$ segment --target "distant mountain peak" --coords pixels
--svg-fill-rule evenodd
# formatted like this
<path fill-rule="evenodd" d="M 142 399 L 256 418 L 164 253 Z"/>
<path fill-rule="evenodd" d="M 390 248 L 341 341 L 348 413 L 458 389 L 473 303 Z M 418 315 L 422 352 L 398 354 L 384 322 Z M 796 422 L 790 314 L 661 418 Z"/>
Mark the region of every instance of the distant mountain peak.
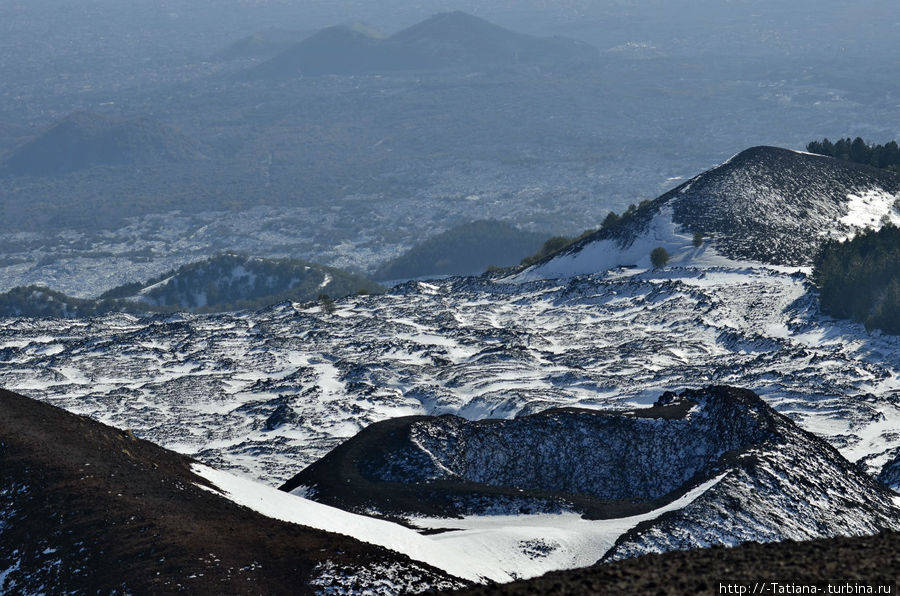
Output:
<path fill-rule="evenodd" d="M 394 35 L 391 39 L 400 40 L 408 40 L 425 38 L 459 40 L 464 40 L 473 36 L 507 34 L 520 35 L 481 18 L 461 11 L 451 11 L 437 14 Z"/>
<path fill-rule="evenodd" d="M 199 159 L 203 157 L 196 143 L 174 129 L 162 123 L 143 118 L 130 120 L 84 111 L 77 111 L 68 115 L 11 153 L 3 162 L 4 169 L 10 173 L 42 176 L 63 174 L 100 165 L 137 165 L 149 163 Z"/>
<path fill-rule="evenodd" d="M 383 39 L 366 26 L 356 24 L 335 26 L 324 29 L 292 47 L 246 74 L 251 77 L 274 78 L 302 75 L 341 74 L 359 74 L 456 68 L 482 68 L 490 66 L 542 65 L 546 66 L 587 62 L 597 58 L 597 49 L 584 43 L 560 38 L 543 38 L 515 32 L 464 12 L 456 11 L 436 15 Z"/>

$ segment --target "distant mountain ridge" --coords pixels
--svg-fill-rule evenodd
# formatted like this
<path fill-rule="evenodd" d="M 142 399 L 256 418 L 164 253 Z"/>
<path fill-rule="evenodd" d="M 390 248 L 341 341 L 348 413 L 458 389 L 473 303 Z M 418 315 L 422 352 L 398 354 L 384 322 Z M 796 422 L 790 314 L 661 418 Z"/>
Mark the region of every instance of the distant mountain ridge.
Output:
<path fill-rule="evenodd" d="M 829 238 L 844 238 L 863 228 L 880 226 L 887 222 L 900 223 L 900 176 L 888 171 L 811 154 L 773 147 L 753 147 L 742 152 L 720 165 L 691 179 L 639 208 L 634 214 L 612 226 L 592 234 L 532 267 L 525 276 L 552 277 L 599 272 L 620 266 L 650 267 L 650 250 L 661 246 L 671 254 L 675 263 L 706 260 L 718 264 L 715 255 L 733 260 L 785 266 L 809 266 L 823 241 Z M 701 239 L 700 246 L 694 245 L 695 238 Z"/>
<path fill-rule="evenodd" d="M 74 112 L 23 145 L 14 150 L 3 159 L 0 171 L 18 175 L 50 176 L 63 174 L 96 166 L 139 165 L 153 163 L 196 160 L 204 158 L 198 145 L 176 130 L 159 122 L 147 119 L 127 120 L 89 112 Z"/>
<path fill-rule="evenodd" d="M 342 26 L 325 28 L 245 74 L 253 78 L 272 78 L 330 74 L 345 75 L 464 67 L 471 68 L 523 65 L 550 65 L 593 61 L 598 55 L 596 48 L 575 40 L 560 38 L 544 38 L 517 33 L 462 12 L 451 12 L 437 15 L 384 39 L 380 39 L 358 29 Z"/>
<path fill-rule="evenodd" d="M 250 59 L 255 58 L 269 58 L 281 52 L 295 44 L 309 37 L 313 33 L 308 31 L 299 31 L 277 28 L 270 28 L 242 38 L 235 41 L 213 55 L 214 59 L 223 60 Z"/>
<path fill-rule="evenodd" d="M 208 312 L 262 308 L 284 300 L 303 301 L 317 300 L 321 294 L 331 298 L 344 296 L 362 291 L 376 293 L 382 290 L 381 286 L 365 277 L 333 268 L 293 259 L 267 259 L 227 253 L 183 266 L 147 282 L 128 284 L 111 289 L 95 299 L 79 299 L 39 286 L 18 287 L 0 295 L 0 316 L 45 316 L 66 318 L 92 316 L 112 312 L 123 312 L 135 314 L 181 311 Z"/>
<path fill-rule="evenodd" d="M 446 231 L 424 240 L 401 255 L 383 264 L 372 274 L 376 280 L 396 280 L 433 276 L 481 274 L 489 266 L 503 267 L 518 263 L 526 256 L 535 252 L 547 238 L 544 234 L 521 230 L 511 224 L 495 220 L 479 220 L 456 226 Z"/>

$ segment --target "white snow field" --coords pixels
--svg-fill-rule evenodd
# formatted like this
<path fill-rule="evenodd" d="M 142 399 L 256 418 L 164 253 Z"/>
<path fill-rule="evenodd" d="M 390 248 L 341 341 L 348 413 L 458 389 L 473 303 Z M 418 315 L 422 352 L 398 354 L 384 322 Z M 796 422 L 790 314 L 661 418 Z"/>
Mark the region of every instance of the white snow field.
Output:
<path fill-rule="evenodd" d="M 272 518 L 345 535 L 393 550 L 467 580 L 478 582 L 491 581 L 504 582 L 537 576 L 551 570 L 572 568 L 594 564 L 614 544 L 617 538 L 638 524 L 687 505 L 721 480 L 723 475 L 705 483 L 664 507 L 642 515 L 610 520 L 586 520 L 575 514 L 471 517 L 461 519 L 417 518 L 413 520 L 420 528 L 447 529 L 444 533 L 424 535 L 395 523 L 354 514 L 309 500 L 232 474 L 197 464 L 192 471 L 214 484 L 229 500 Z"/>

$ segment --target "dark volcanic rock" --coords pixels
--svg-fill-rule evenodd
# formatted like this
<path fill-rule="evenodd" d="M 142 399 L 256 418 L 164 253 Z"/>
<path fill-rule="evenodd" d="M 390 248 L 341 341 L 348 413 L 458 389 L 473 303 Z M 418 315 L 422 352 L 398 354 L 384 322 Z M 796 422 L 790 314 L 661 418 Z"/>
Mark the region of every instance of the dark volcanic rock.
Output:
<path fill-rule="evenodd" d="M 876 479 L 895 491 L 900 490 L 900 450 L 894 450 L 891 458 L 882 468 Z"/>
<path fill-rule="evenodd" d="M 818 584 L 820 594 L 827 593 L 826 582 L 832 582 L 832 593 L 859 594 L 878 593 L 878 584 L 894 593 L 900 576 L 900 533 L 886 532 L 869 537 L 821 539 L 807 542 L 788 542 L 773 544 L 747 544 L 732 548 L 718 547 L 645 556 L 573 570 L 553 572 L 527 581 L 476 587 L 458 593 L 470 595 L 554 595 L 615 594 L 702 595 L 736 594 L 735 585 L 739 583 L 749 593 L 764 587 L 766 594 L 814 593 L 800 591 L 797 587 Z M 872 592 L 867 591 L 867 586 L 874 586 Z M 733 591 L 727 592 L 729 581 Z"/>
<path fill-rule="evenodd" d="M 201 487 L 209 484 L 190 470 L 191 460 L 122 431 L 15 394 L 0 390 L 0 594 L 50 593 L 157 594 L 177 593 L 206 594 L 232 593 L 295 594 L 353 586 L 385 593 L 385 576 L 399 581 L 393 589 L 419 591 L 429 588 L 459 586 L 464 583 L 393 552 L 344 537 L 264 517 Z M 349 568 L 360 572 L 358 577 L 341 580 Z"/>
<path fill-rule="evenodd" d="M 651 552 L 751 541 L 770 541 L 850 534 L 871 534 L 883 528 L 900 529 L 900 518 L 888 492 L 815 436 L 805 432 L 774 411 L 752 392 L 726 387 L 711 388 L 664 394 L 651 409 L 620 412 L 560 408 L 514 419 L 470 421 L 454 416 L 401 418 L 374 424 L 293 478 L 282 490 L 311 489 L 316 500 L 351 510 L 375 510 L 387 515 L 431 514 L 458 515 L 572 508 L 596 517 L 615 517 L 654 509 L 709 481 L 709 487 L 689 505 L 644 523 L 622 537 L 605 556 L 616 559 Z"/>
<path fill-rule="evenodd" d="M 721 254 L 729 258 L 779 265 L 809 265 L 825 239 L 845 237 L 861 227 L 881 226 L 877 218 L 864 221 L 854 217 L 842 222 L 853 209 L 863 204 L 886 203 L 883 210 L 892 212 L 895 222 L 900 216 L 900 176 L 891 172 L 828 157 L 772 147 L 753 147 L 742 152 L 720 165 L 699 175 L 641 207 L 632 215 L 577 242 L 533 267 L 549 277 L 599 272 L 611 267 L 633 265 L 655 246 L 674 242 L 669 251 L 692 251 L 689 239 L 681 247 L 665 228 L 651 230 L 651 223 L 658 217 L 669 218 L 687 238 L 697 232 Z M 609 242 L 602 251 L 597 250 L 598 243 Z M 603 254 L 586 257 L 592 250 Z M 642 247 L 637 254 L 632 247 Z"/>

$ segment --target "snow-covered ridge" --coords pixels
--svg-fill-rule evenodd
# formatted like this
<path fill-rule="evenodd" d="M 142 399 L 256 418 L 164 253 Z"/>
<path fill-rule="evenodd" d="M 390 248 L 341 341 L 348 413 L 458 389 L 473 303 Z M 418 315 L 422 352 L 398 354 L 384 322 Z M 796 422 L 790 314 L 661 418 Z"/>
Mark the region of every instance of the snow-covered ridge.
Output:
<path fill-rule="evenodd" d="M 534 266 L 514 279 L 519 280 L 560 277 L 597 273 L 620 266 L 649 267 L 649 252 L 657 247 L 665 248 L 672 256 L 672 263 L 700 266 L 753 262 L 773 265 L 808 266 L 824 239 L 852 237 L 859 229 L 870 227 L 879 228 L 886 221 L 900 224 L 900 178 L 896 174 L 826 157 L 771 147 L 755 147 L 742 152 L 716 167 L 691 179 L 653 201 L 630 218 L 609 229 L 598 232 L 558 255 Z M 704 236 L 702 247 L 693 247 L 694 233 Z"/>
<path fill-rule="evenodd" d="M 210 482 L 230 500 L 273 518 L 348 536 L 393 550 L 467 580 L 478 582 L 491 581 L 506 582 L 516 578 L 534 577 L 547 571 L 589 565 L 599 560 L 621 535 L 637 525 L 688 505 L 720 481 L 725 474 L 711 479 L 663 507 L 640 515 L 616 519 L 590 521 L 575 514 L 472 517 L 464 519 L 417 518 L 413 521 L 421 528 L 448 530 L 439 534 L 423 535 L 398 524 L 351 513 L 284 492 L 197 463 L 192 470 Z"/>
<path fill-rule="evenodd" d="M 546 278 L 555 279 L 602 272 L 622 267 L 633 267 L 639 270 L 652 268 L 650 253 L 659 246 L 669 253 L 669 263 L 675 265 L 708 266 L 712 267 L 721 266 L 752 265 L 748 262 L 740 262 L 723 256 L 708 241 L 700 246 L 695 246 L 692 233 L 674 221 L 674 211 L 672 205 L 662 205 L 652 217 L 643 232 L 629 241 L 613 237 L 603 238 L 599 237 L 557 257 L 515 275 L 509 281 L 518 282 Z"/>
<path fill-rule="evenodd" d="M 430 564 L 458 577 L 472 581 L 511 581 L 511 577 L 502 571 L 461 551 L 445 548 L 428 538 L 398 524 L 350 513 L 318 503 L 224 472 L 197 463 L 192 469 L 196 474 L 208 480 L 228 498 L 237 503 L 274 518 L 348 536 L 405 554 L 416 560 Z"/>

